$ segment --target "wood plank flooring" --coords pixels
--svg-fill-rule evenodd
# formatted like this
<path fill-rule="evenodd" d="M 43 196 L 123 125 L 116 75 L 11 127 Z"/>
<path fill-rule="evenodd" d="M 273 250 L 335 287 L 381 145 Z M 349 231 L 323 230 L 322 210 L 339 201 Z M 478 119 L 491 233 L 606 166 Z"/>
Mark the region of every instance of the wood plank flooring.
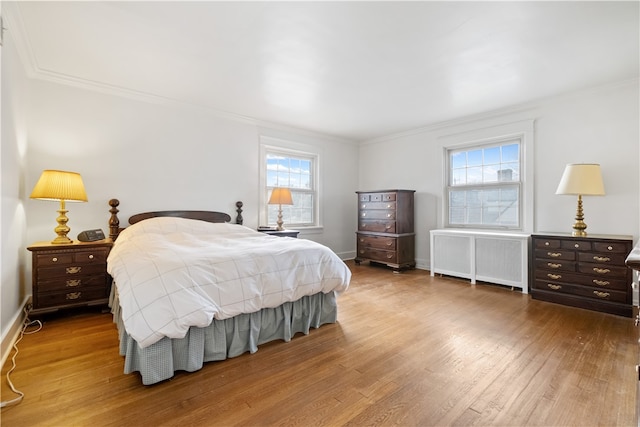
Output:
<path fill-rule="evenodd" d="M 208 364 L 197 373 L 179 373 L 170 381 L 143 387 L 137 374 L 123 375 L 123 358 L 118 355 L 118 336 L 110 315 L 95 310 L 47 318 L 41 332 L 26 336 L 19 345 L 18 366 L 11 377 L 16 387 L 27 395 L 19 405 L 1 409 L 1 423 L 7 426 L 173 426 L 299 426 L 388 426 L 500 425 L 507 426 L 631 426 L 635 423 L 638 348 L 637 333 L 632 319 L 537 301 L 517 291 L 491 285 L 470 285 L 468 281 L 449 278 L 431 278 L 427 271 L 413 270 L 398 275 L 384 268 L 348 263 L 353 273 L 350 289 L 339 298 L 339 323 L 313 330 L 308 336 L 298 335 L 289 343 L 278 342 L 262 345 L 257 353 Z M 2 400 L 13 398 L 4 378 L 10 360 L 2 370 Z"/>

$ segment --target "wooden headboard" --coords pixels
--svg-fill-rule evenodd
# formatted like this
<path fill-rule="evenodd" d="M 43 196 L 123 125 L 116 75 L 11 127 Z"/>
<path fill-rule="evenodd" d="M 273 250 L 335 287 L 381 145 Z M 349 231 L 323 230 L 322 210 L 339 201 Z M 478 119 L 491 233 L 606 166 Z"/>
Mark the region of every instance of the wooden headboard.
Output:
<path fill-rule="evenodd" d="M 230 222 L 232 218 L 228 214 L 220 212 L 210 211 L 184 210 L 171 210 L 165 211 L 145 212 L 134 215 L 129 218 L 129 224 L 133 224 L 149 218 L 160 217 L 178 217 L 216 223 Z M 111 208 L 109 211 L 111 214 L 109 221 L 109 237 L 115 241 L 120 233 L 124 228 L 120 226 L 120 222 L 117 215 L 119 211 L 118 207 L 120 203 L 118 199 L 111 199 L 108 203 Z M 243 202 L 239 201 L 236 204 L 236 215 L 235 224 L 243 224 L 242 210 Z"/>

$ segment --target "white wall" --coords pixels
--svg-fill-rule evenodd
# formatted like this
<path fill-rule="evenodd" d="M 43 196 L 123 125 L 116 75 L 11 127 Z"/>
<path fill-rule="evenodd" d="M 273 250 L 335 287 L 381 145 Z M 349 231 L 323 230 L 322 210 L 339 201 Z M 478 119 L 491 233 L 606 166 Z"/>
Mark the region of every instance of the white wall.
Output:
<path fill-rule="evenodd" d="M 0 153 L 1 185 L 0 244 L 1 251 L 0 264 L 1 279 L 0 286 L 0 319 L 2 343 L 2 361 L 7 356 L 6 344 L 13 338 L 6 336 L 14 334 L 21 321 L 21 311 L 30 288 L 24 276 L 24 266 L 31 259 L 25 249 L 26 221 L 23 201 L 24 191 L 24 172 L 26 164 L 26 116 L 27 84 L 23 69 L 17 58 L 11 32 L 6 31 L 4 35 L 3 46 L 0 50 L 1 74 L 1 148 Z"/>
<path fill-rule="evenodd" d="M 28 189 L 34 185 L 43 169 L 50 168 L 77 171 L 83 176 L 89 203 L 67 203 L 71 237 L 84 229 L 101 228 L 107 231 L 108 199 L 119 198 L 121 226 L 134 213 L 153 210 L 186 209 L 219 210 L 235 216 L 235 202 L 241 200 L 244 204 L 244 224 L 253 228 L 258 226 L 259 174 L 259 135 L 263 134 L 315 146 L 321 153 L 324 231 L 317 233 L 300 235 L 324 243 L 342 256 L 352 256 L 353 244 L 344 234 L 353 234 L 355 219 L 346 220 L 337 204 L 356 191 L 357 173 L 357 146 L 353 143 L 333 140 L 328 137 L 219 118 L 207 111 L 167 104 L 150 103 L 34 79 L 31 83 L 27 181 Z M 57 207 L 55 202 L 26 200 L 29 241 L 52 239 Z"/>
<path fill-rule="evenodd" d="M 572 231 L 577 201 L 575 197 L 554 195 L 566 163 L 592 162 L 601 164 L 606 193 L 604 197 L 584 197 L 584 212 L 589 234 L 631 235 L 637 241 L 639 233 L 640 192 L 638 162 L 640 151 L 640 121 L 638 80 L 634 80 L 559 97 L 486 115 L 466 119 L 362 143 L 360 150 L 360 190 L 374 190 L 380 188 L 403 188 L 416 190 L 416 259 L 419 267 L 427 269 L 430 255 L 429 242 L 429 230 L 442 227 L 443 159 L 442 137 L 501 127 L 517 121 L 534 120 L 534 212 L 533 231 Z"/>

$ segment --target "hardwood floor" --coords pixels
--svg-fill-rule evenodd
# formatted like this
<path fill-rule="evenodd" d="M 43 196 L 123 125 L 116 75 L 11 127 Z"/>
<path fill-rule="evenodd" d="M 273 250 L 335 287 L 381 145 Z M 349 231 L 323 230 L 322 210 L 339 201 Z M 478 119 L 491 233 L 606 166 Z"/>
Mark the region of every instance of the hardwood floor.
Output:
<path fill-rule="evenodd" d="M 109 426 L 169 425 L 244 426 L 279 425 L 390 425 L 413 426 L 448 425 L 635 426 L 638 344 L 633 319 L 530 300 L 529 296 L 494 285 L 470 285 L 467 281 L 448 278 L 431 278 L 426 271 L 415 270 L 396 275 L 387 269 L 349 263 L 354 275 L 350 289 L 339 298 L 339 322 L 296 337 L 289 343 L 277 342 L 261 346 L 259 352 L 205 365 L 198 373 L 179 373 L 170 381 L 143 387 L 137 374 L 123 375 L 123 358 L 118 355 L 118 337 L 110 315 L 92 311 L 48 318 L 42 331 L 25 337 L 19 345 L 18 365 L 11 377 L 16 387 L 26 394 L 22 404 L 2 409 L 1 424 L 8 426 L 54 425 Z M 13 398 L 4 376 L 10 360 L 3 369 L 2 400 Z"/>

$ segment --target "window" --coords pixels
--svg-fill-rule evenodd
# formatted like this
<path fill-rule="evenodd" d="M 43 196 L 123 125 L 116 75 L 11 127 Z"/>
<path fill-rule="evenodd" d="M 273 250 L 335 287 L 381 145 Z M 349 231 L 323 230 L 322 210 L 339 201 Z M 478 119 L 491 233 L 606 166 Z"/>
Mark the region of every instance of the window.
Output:
<path fill-rule="evenodd" d="M 447 149 L 447 186 L 446 190 L 447 206 L 447 225 L 454 227 L 495 228 L 522 229 L 522 197 L 521 164 L 522 160 L 521 138 L 511 138 L 504 140 L 497 140 L 463 148 Z"/>
<path fill-rule="evenodd" d="M 262 197 L 264 209 L 260 216 L 261 224 L 275 227 L 277 220 L 279 205 L 267 205 L 273 188 L 280 187 L 285 187 L 290 189 L 292 195 L 293 205 L 282 205 L 282 214 L 285 227 L 290 228 L 313 227 L 319 225 L 318 210 L 318 187 L 317 183 L 318 155 L 311 153 L 279 147 L 262 145 L 263 172 L 263 193 Z"/>

